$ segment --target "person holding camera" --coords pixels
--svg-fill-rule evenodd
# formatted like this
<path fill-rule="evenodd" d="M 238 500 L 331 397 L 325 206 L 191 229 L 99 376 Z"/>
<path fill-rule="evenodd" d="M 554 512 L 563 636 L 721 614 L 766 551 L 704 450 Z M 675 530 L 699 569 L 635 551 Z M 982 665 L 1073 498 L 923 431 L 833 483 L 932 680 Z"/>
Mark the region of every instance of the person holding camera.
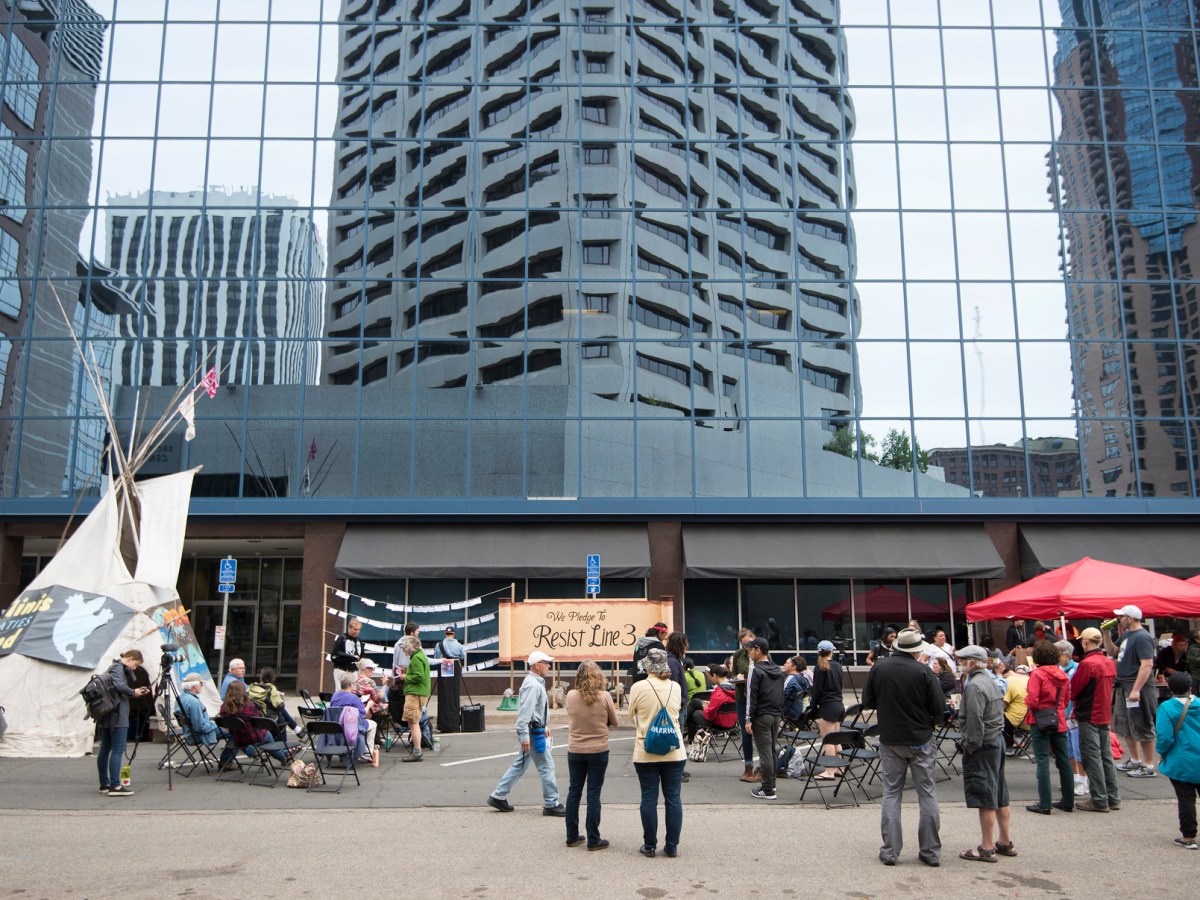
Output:
<path fill-rule="evenodd" d="M 152 690 L 149 686 L 131 687 L 127 680 L 126 673 L 131 673 L 144 662 L 143 654 L 135 649 L 129 649 L 113 662 L 107 674 L 112 690 L 119 696 L 119 703 L 98 725 L 100 744 L 96 755 L 101 794 L 118 797 L 132 796 L 134 791 L 121 783 L 120 775 L 128 734 L 130 718 L 130 699 L 149 696 Z"/>

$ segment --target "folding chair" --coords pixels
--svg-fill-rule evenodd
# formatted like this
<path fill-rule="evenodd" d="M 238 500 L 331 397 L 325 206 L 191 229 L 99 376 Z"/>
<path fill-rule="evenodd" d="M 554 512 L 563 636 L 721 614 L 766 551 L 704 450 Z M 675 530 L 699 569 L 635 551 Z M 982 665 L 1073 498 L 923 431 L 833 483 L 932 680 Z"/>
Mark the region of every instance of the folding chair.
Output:
<path fill-rule="evenodd" d="M 185 713 L 182 709 L 175 709 L 173 714 L 176 722 L 177 729 L 180 733 L 185 747 L 190 749 L 195 756 L 204 766 L 207 774 L 211 774 L 212 770 L 218 766 L 218 760 L 213 751 L 213 746 L 198 740 L 187 741 L 186 736 L 191 727 Z M 185 774 L 185 777 L 189 777 L 194 768 Z"/>
<path fill-rule="evenodd" d="M 864 795 L 871 799 L 866 790 L 866 785 L 873 783 L 880 775 L 881 757 L 876 739 L 879 734 L 881 727 L 878 723 L 873 723 L 862 730 L 863 744 L 856 757 L 866 762 L 862 780 Z"/>
<path fill-rule="evenodd" d="M 165 707 L 161 704 L 158 708 L 158 716 L 164 727 L 166 736 L 166 745 L 164 753 L 157 766 L 158 771 L 164 769 L 169 763 L 175 767 L 183 777 L 188 777 L 201 763 L 185 739 L 185 734 L 178 720 L 174 723 L 167 718 Z M 184 760 L 180 760 L 171 758 L 178 753 L 183 753 Z M 188 767 L 185 773 L 184 767 Z"/>
<path fill-rule="evenodd" d="M 854 704 L 846 709 L 840 726 L 842 731 L 856 730 L 860 731 L 866 727 L 866 721 L 864 717 L 864 711 L 861 704 Z"/>
<path fill-rule="evenodd" d="M 342 708 L 327 708 L 323 721 L 313 721 L 307 729 L 310 746 L 317 764 L 320 787 L 310 783 L 307 792 L 317 792 L 328 789 L 328 783 L 325 777 L 326 766 L 331 773 L 334 769 L 333 758 L 342 757 L 342 777 L 334 793 L 339 793 L 348 775 L 353 774 L 356 785 L 362 785 L 357 773 L 356 758 L 360 747 L 350 747 L 346 741 L 341 720 Z"/>
<path fill-rule="evenodd" d="M 332 699 L 333 693 L 331 692 L 319 692 L 319 698 L 322 704 L 323 704 L 327 707 Z"/>
<path fill-rule="evenodd" d="M 839 732 L 830 732 L 821 739 L 820 748 L 806 757 L 807 767 L 806 779 L 800 797 L 803 801 L 809 787 L 816 786 L 826 809 L 834 808 L 825 793 L 826 789 L 832 788 L 832 797 L 836 798 L 842 786 L 846 785 L 854 807 L 860 806 L 853 784 L 862 776 L 854 772 L 853 766 L 854 762 L 853 749 L 861 745 L 862 737 L 860 732 Z M 840 770 L 834 779 L 815 778 L 816 767 Z M 851 748 L 851 753 L 844 755 L 828 749 L 835 745 Z M 850 805 L 842 803 L 838 808 L 844 808 Z"/>
<path fill-rule="evenodd" d="M 710 721 L 707 726 L 712 736 L 710 747 L 717 762 L 723 762 L 721 755 L 722 751 L 727 751 L 731 742 L 738 740 L 737 750 L 740 754 L 741 724 L 735 721 L 734 725 L 729 728 L 719 728 Z M 717 715 L 726 715 L 731 712 L 736 712 L 736 701 L 727 701 L 717 708 Z M 720 747 L 718 747 L 718 739 L 723 739 Z"/>
<path fill-rule="evenodd" d="M 797 719 L 784 719 L 781 723 L 779 742 L 785 746 L 789 745 L 795 747 L 806 755 L 814 751 L 816 742 L 820 739 L 820 732 L 812 729 L 812 716 L 807 712 Z M 781 747 L 777 745 L 775 749 L 777 754 Z"/>
<path fill-rule="evenodd" d="M 250 754 L 251 762 L 248 771 L 253 772 L 249 784 L 258 784 L 257 779 L 260 773 L 273 777 L 269 787 L 273 788 L 277 783 L 282 773 L 299 750 L 299 745 L 289 745 L 286 741 L 271 738 L 243 748 Z M 247 717 L 245 720 L 250 727 L 271 734 L 272 720 L 266 717 Z M 284 758 L 281 762 L 272 755 L 276 752 L 283 752 Z"/>
<path fill-rule="evenodd" d="M 932 739 L 935 746 L 935 760 L 938 766 L 946 776 L 946 780 L 954 778 L 954 774 L 961 774 L 955 761 L 959 753 L 958 743 L 962 738 L 961 734 L 953 729 L 956 717 L 948 715 L 940 728 L 935 733 Z M 946 748 L 946 741 L 950 742 L 950 750 Z"/>
<path fill-rule="evenodd" d="M 310 694 L 307 690 L 301 689 L 299 694 L 305 705 L 301 708 L 316 709 L 324 709 L 324 700 L 319 705 L 313 701 Z"/>
<path fill-rule="evenodd" d="M 245 771 L 237 757 L 240 750 L 233 741 L 232 731 L 241 728 L 241 721 L 237 716 L 219 715 L 212 720 L 218 726 L 221 742 L 218 746 L 220 751 L 217 755 L 218 767 L 216 781 L 220 781 L 225 774 L 235 767 L 240 775 L 244 777 Z"/>
<path fill-rule="evenodd" d="M 1032 752 L 1031 739 L 1031 732 L 1028 727 L 1021 725 L 1014 729 L 1014 741 L 1011 753 L 1007 754 L 1013 758 L 1023 757 L 1030 762 L 1035 762 Z"/>

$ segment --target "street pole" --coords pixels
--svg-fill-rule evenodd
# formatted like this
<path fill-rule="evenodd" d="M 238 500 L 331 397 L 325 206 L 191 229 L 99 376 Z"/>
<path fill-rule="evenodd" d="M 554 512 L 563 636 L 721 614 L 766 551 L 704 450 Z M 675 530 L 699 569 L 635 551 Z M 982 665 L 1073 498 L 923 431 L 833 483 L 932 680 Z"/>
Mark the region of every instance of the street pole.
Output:
<path fill-rule="evenodd" d="M 219 663 L 217 679 L 218 686 L 226 671 L 225 660 L 225 649 L 228 638 L 227 624 L 229 600 L 230 592 L 222 592 L 223 601 L 222 618 L 221 622 L 223 638 L 219 654 Z M 226 559 L 230 559 L 233 557 L 227 556 Z"/>

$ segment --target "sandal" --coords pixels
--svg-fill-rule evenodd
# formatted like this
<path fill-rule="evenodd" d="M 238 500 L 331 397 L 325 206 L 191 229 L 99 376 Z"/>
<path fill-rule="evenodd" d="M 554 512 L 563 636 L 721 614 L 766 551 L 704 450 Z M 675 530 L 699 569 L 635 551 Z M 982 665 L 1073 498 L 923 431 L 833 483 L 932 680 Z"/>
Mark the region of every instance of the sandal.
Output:
<path fill-rule="evenodd" d="M 997 862 L 996 854 L 996 850 L 986 850 L 979 845 L 973 850 L 965 850 L 959 854 L 960 859 L 972 861 L 991 863 Z"/>
<path fill-rule="evenodd" d="M 822 773 L 822 774 L 813 776 L 814 780 L 822 780 L 833 781 L 838 780 L 839 775 L 827 773 Z"/>
<path fill-rule="evenodd" d="M 1012 842 L 1004 844 L 997 842 L 995 846 L 995 852 L 999 855 L 1007 857 L 1015 857 L 1018 855 Z"/>

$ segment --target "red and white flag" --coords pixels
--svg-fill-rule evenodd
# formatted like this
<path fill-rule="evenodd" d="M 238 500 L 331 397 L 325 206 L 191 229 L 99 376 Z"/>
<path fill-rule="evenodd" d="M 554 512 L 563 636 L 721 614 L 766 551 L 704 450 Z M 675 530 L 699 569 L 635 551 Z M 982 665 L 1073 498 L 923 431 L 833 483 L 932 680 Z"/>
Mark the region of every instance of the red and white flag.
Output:
<path fill-rule="evenodd" d="M 200 384 L 206 391 L 210 399 L 215 398 L 219 384 L 217 371 L 215 365 L 209 371 Z"/>

